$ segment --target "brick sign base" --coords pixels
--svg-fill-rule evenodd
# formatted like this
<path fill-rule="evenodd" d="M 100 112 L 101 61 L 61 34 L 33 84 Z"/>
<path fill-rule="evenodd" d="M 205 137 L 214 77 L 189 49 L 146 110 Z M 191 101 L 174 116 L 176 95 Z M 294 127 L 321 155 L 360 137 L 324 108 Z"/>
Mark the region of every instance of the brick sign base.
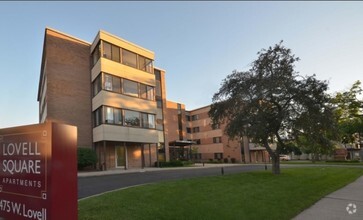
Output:
<path fill-rule="evenodd" d="M 10 128 L 0 129 L 0 219 L 12 220 L 25 219 L 48 220 L 77 220 L 77 127 L 51 122 L 47 123 Z"/>

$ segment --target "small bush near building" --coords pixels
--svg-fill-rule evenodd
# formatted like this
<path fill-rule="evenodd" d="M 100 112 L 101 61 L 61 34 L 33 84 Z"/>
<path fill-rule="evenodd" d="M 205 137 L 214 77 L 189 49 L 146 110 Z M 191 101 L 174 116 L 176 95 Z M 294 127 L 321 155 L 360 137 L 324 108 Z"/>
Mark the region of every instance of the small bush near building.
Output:
<path fill-rule="evenodd" d="M 175 161 L 163 162 L 159 162 L 159 166 L 162 167 L 180 167 L 193 165 L 195 163 L 192 161 L 187 161 L 173 160 Z M 157 167 L 157 162 L 155 162 L 155 167 Z"/>
<path fill-rule="evenodd" d="M 228 163 L 228 158 L 224 158 L 224 163 Z"/>
<path fill-rule="evenodd" d="M 78 170 L 82 170 L 87 167 L 95 165 L 97 161 L 97 157 L 96 153 L 93 149 L 87 148 L 79 148 L 77 149 L 78 165 Z"/>
<path fill-rule="evenodd" d="M 236 159 L 235 158 L 231 158 L 231 162 L 234 163 L 236 163 Z"/>

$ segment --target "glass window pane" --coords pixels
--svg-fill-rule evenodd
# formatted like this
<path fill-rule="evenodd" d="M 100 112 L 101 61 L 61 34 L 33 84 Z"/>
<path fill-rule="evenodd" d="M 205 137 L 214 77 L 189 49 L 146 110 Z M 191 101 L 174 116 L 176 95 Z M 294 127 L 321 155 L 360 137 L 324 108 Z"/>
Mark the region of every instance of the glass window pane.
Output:
<path fill-rule="evenodd" d="M 92 54 L 93 61 L 93 65 L 94 65 L 96 64 L 100 57 L 100 42 L 95 48 Z"/>
<path fill-rule="evenodd" d="M 161 86 L 160 81 L 156 81 L 156 94 L 157 96 L 161 96 Z"/>
<path fill-rule="evenodd" d="M 123 124 L 127 126 L 140 127 L 140 113 L 138 112 L 126 110 L 124 110 L 124 117 L 125 123 Z"/>
<path fill-rule="evenodd" d="M 114 122 L 114 117 L 113 108 L 109 107 L 106 107 L 106 121 L 104 122 L 111 124 L 115 123 Z"/>
<path fill-rule="evenodd" d="M 94 80 L 93 85 L 93 96 L 95 96 L 100 92 L 101 88 L 101 81 L 100 79 L 101 75 L 100 75 Z"/>
<path fill-rule="evenodd" d="M 114 116 L 115 122 L 113 123 L 121 125 L 122 124 L 122 120 L 121 109 L 114 109 Z"/>
<path fill-rule="evenodd" d="M 120 62 L 120 48 L 114 45 L 112 45 L 112 60 L 118 62 Z"/>
<path fill-rule="evenodd" d="M 152 60 L 146 58 L 145 60 L 146 64 L 145 63 L 146 67 L 146 72 L 153 73 L 153 64 Z"/>
<path fill-rule="evenodd" d="M 111 59 L 111 44 L 108 43 L 103 41 L 103 57 L 110 59 Z"/>
<path fill-rule="evenodd" d="M 138 58 L 139 64 L 139 69 L 145 71 L 146 71 L 146 58 L 142 56 L 139 56 L 139 60 Z"/>
<path fill-rule="evenodd" d="M 128 51 L 124 49 L 122 49 L 122 63 L 129 66 L 136 68 L 137 68 L 136 56 L 138 56 L 135 53 Z"/>
<path fill-rule="evenodd" d="M 104 89 L 107 90 L 112 91 L 112 76 L 107 74 L 105 74 L 104 77 Z"/>
<path fill-rule="evenodd" d="M 123 79 L 123 92 L 124 94 L 133 96 L 138 97 L 138 84 L 135 82 L 125 79 Z"/>
<path fill-rule="evenodd" d="M 154 129 L 155 127 L 155 115 L 149 114 L 148 115 L 148 120 L 149 126 L 147 127 L 152 128 Z"/>
<path fill-rule="evenodd" d="M 146 99 L 147 97 L 147 86 L 143 84 L 140 84 L 140 97 Z"/>
<path fill-rule="evenodd" d="M 147 99 L 150 100 L 154 100 L 154 88 L 150 86 L 147 86 Z"/>
<path fill-rule="evenodd" d="M 112 79 L 112 83 L 113 91 L 119 93 L 121 92 L 121 78 L 113 76 Z"/>
<path fill-rule="evenodd" d="M 143 113 L 141 114 L 142 118 L 142 127 L 144 128 L 148 128 L 149 127 L 148 120 L 148 115 L 145 113 Z"/>

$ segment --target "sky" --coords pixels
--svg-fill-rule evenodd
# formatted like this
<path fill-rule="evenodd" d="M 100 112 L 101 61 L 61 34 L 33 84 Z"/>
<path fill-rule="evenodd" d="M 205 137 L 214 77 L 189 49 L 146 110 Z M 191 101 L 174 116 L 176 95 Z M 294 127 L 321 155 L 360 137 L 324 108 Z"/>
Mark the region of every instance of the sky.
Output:
<path fill-rule="evenodd" d="M 45 27 L 49 27 L 92 43 L 99 29 L 106 31 L 155 52 L 155 66 L 166 70 L 167 99 L 186 104 L 186 109 L 190 110 L 211 104 L 213 94 L 217 92 L 223 79 L 234 70 L 241 71 L 248 70 L 260 50 L 276 44 L 283 40 L 283 45 L 291 49 L 293 54 L 301 59 L 296 65 L 296 70 L 302 75 L 316 74 L 317 79 L 329 81 L 329 93 L 333 94 L 340 91 L 348 90 L 355 81 L 359 80 L 363 81 L 363 2 L 356 1 L 348 2 L 342 1 L 320 2 L 310 1 L 306 2 L 244 1 L 209 1 L 194 2 L 176 1 L 134 2 L 116 1 L 44 2 L 0 2 L 0 38 L 2 49 L 0 53 L 0 128 L 39 123 L 37 95 Z"/>

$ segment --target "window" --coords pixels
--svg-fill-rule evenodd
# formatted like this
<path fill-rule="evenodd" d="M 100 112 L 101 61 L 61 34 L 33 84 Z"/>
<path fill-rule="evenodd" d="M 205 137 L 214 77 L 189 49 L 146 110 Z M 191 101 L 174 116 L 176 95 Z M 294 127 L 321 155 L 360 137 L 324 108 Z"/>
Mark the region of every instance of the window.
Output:
<path fill-rule="evenodd" d="M 121 78 L 113 76 L 112 79 L 112 87 L 113 87 L 112 91 L 119 93 L 121 92 Z"/>
<path fill-rule="evenodd" d="M 113 111 L 114 109 L 110 107 L 105 107 L 105 123 L 112 124 L 114 124 L 114 111 Z"/>
<path fill-rule="evenodd" d="M 114 123 L 120 125 L 122 125 L 122 116 L 121 111 L 122 113 L 121 109 L 116 109 L 115 107 L 114 112 Z"/>
<path fill-rule="evenodd" d="M 94 113 L 94 126 L 96 127 L 102 124 L 102 108 L 98 108 Z"/>
<path fill-rule="evenodd" d="M 196 139 L 192 141 L 196 142 L 196 145 L 200 145 L 201 144 L 201 140 L 200 139 Z"/>
<path fill-rule="evenodd" d="M 193 130 L 193 133 L 198 133 L 199 131 L 199 127 L 195 127 L 191 130 Z"/>
<path fill-rule="evenodd" d="M 186 128 L 187 132 L 188 133 L 192 133 L 191 128 L 189 127 Z"/>
<path fill-rule="evenodd" d="M 218 160 L 223 158 L 223 153 L 214 153 L 214 159 L 218 159 Z"/>
<path fill-rule="evenodd" d="M 97 45 L 92 53 L 92 57 L 93 65 L 95 65 L 99 59 L 100 57 L 100 43 L 97 44 L 99 45 Z"/>
<path fill-rule="evenodd" d="M 220 129 L 220 124 L 217 124 L 213 126 L 212 127 L 213 130 Z"/>
<path fill-rule="evenodd" d="M 128 110 L 124 110 L 124 125 L 129 126 L 136 127 L 140 127 L 140 113 L 138 112 Z"/>
<path fill-rule="evenodd" d="M 197 115 L 192 115 L 192 118 L 191 116 L 192 121 L 198 120 L 199 118 L 199 116 Z"/>
<path fill-rule="evenodd" d="M 143 113 L 141 113 L 142 117 L 142 127 L 145 128 L 153 128 L 154 130 L 155 126 L 155 115 L 151 114 Z"/>
<path fill-rule="evenodd" d="M 144 84 L 140 84 L 140 97 L 146 99 L 150 100 L 154 100 L 154 87 L 145 85 Z"/>
<path fill-rule="evenodd" d="M 152 63 L 152 60 L 149 59 L 139 55 L 138 59 L 139 63 L 139 67 L 137 67 L 141 70 L 151 73 L 154 73 L 152 72 L 153 68 Z"/>
<path fill-rule="evenodd" d="M 140 97 L 146 99 L 147 97 L 147 86 L 143 84 L 140 84 Z"/>
<path fill-rule="evenodd" d="M 213 143 L 221 143 L 222 142 L 221 137 L 213 137 Z"/>
<path fill-rule="evenodd" d="M 129 66 L 136 68 L 137 68 L 137 55 L 134 53 L 130 51 L 123 49 L 122 50 L 122 63 Z"/>
<path fill-rule="evenodd" d="M 186 115 L 186 121 L 191 121 L 191 117 L 188 115 Z"/>
<path fill-rule="evenodd" d="M 148 114 L 148 118 L 149 128 L 151 128 L 155 129 L 156 125 L 155 127 L 155 115 L 151 114 Z"/>
<path fill-rule="evenodd" d="M 107 74 L 105 74 L 104 77 L 104 89 L 110 91 L 114 90 L 113 89 L 112 76 Z"/>
<path fill-rule="evenodd" d="M 93 96 L 96 96 L 101 90 L 101 74 L 94 80 L 93 85 Z"/>
<path fill-rule="evenodd" d="M 114 45 L 112 45 L 111 50 L 111 56 L 112 56 L 111 58 L 113 61 L 120 62 L 120 48 Z"/>
<path fill-rule="evenodd" d="M 117 46 L 111 44 L 107 42 L 103 41 L 103 57 L 109 59 L 114 60 L 112 61 L 120 62 L 120 48 Z"/>
<path fill-rule="evenodd" d="M 162 108 L 162 102 L 161 98 L 157 98 L 157 108 Z"/>
<path fill-rule="evenodd" d="M 150 100 L 154 100 L 154 95 L 155 97 L 154 92 L 154 87 L 150 86 L 147 86 L 147 99 Z"/>
<path fill-rule="evenodd" d="M 108 43 L 103 41 L 103 57 L 106 58 L 111 59 L 112 55 L 111 52 L 112 48 L 111 50 L 112 47 L 111 44 Z"/>
<path fill-rule="evenodd" d="M 136 82 L 125 79 L 123 79 L 123 92 L 124 94 L 136 97 L 138 97 L 138 83 L 136 83 Z"/>

